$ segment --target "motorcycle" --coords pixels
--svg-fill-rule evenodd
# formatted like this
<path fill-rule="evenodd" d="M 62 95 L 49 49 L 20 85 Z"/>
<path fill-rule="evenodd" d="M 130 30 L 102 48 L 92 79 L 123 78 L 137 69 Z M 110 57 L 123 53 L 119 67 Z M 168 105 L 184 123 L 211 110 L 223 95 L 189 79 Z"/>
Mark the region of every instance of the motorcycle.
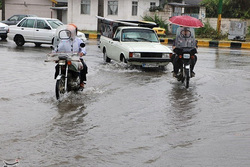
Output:
<path fill-rule="evenodd" d="M 67 92 L 74 91 L 82 91 L 83 89 L 80 85 L 80 72 L 83 68 L 83 60 L 79 59 L 79 57 L 78 53 L 73 52 L 73 45 L 74 44 L 69 45 L 71 46 L 70 50 L 72 50 L 72 52 L 69 53 L 65 52 L 61 53 L 57 52 L 48 54 L 46 55 L 48 56 L 46 62 L 53 61 L 56 63 L 56 69 L 55 76 L 56 82 L 55 89 L 56 99 L 59 100 L 63 94 Z M 58 35 L 55 39 L 52 49 L 55 50 L 54 48 L 58 47 L 58 43 L 59 44 L 61 40 L 69 40 L 65 42 L 71 41 L 70 40 L 71 32 L 63 27 L 59 29 L 57 33 Z M 85 43 L 81 43 L 79 47 L 85 47 Z"/>
<path fill-rule="evenodd" d="M 179 60 L 178 60 L 181 64 L 180 68 L 179 66 L 179 71 L 177 75 L 177 80 L 183 82 L 181 83 L 185 83 L 185 87 L 188 88 L 189 88 L 189 83 L 190 79 L 192 76 L 191 69 L 192 59 L 195 59 L 195 53 L 197 53 L 197 52 L 196 48 L 188 47 L 184 47 L 186 48 L 175 48 L 174 51 L 177 55 Z"/>
<path fill-rule="evenodd" d="M 76 55 L 78 54 L 73 54 L 57 53 L 56 56 L 58 56 L 58 60 L 55 61 L 56 64 L 57 62 L 56 69 L 56 75 L 55 73 L 56 83 L 55 88 L 56 98 L 58 99 L 66 92 L 82 90 L 82 89 L 80 86 L 80 76 L 79 78 L 80 72 L 81 67 L 82 69 L 82 64 L 77 60 L 71 59 L 75 56 L 79 57 Z"/>
<path fill-rule="evenodd" d="M 179 71 L 176 76 L 177 80 L 183 82 L 181 83 L 185 83 L 185 87 L 189 89 L 189 83 L 190 79 L 192 76 L 192 71 L 195 64 L 197 59 L 196 55 L 195 55 L 197 52 L 196 47 L 197 49 L 197 41 L 195 40 L 195 36 L 194 29 L 189 27 L 179 27 L 176 32 L 175 49 L 174 47 L 175 56 L 173 56 L 173 63 L 175 66 L 175 71 Z"/>

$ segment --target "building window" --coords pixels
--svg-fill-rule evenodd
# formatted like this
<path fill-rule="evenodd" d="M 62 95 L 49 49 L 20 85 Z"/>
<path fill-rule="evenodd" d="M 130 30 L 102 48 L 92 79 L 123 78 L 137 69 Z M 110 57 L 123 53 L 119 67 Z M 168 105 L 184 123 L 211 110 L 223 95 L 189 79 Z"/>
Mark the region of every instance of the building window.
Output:
<path fill-rule="evenodd" d="M 150 2 L 150 8 L 155 8 L 156 7 L 156 3 L 154 2 Z"/>
<path fill-rule="evenodd" d="M 132 16 L 137 16 L 138 4 L 138 2 L 136 1 L 132 1 Z"/>
<path fill-rule="evenodd" d="M 118 13 L 118 1 L 108 1 L 108 15 L 117 15 Z"/>
<path fill-rule="evenodd" d="M 81 0 L 81 14 L 90 14 L 90 0 Z"/>
<path fill-rule="evenodd" d="M 182 8 L 180 7 L 175 7 L 174 9 L 174 13 L 178 13 L 181 14 L 182 12 Z"/>

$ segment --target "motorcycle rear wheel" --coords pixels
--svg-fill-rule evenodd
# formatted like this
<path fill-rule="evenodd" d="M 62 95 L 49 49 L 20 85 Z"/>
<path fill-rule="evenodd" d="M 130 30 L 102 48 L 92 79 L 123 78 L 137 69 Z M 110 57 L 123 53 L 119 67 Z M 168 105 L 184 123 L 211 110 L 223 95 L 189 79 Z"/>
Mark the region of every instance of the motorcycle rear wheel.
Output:
<path fill-rule="evenodd" d="M 65 80 L 63 79 L 58 80 L 56 82 L 55 91 L 57 100 L 59 100 L 61 96 L 65 93 Z"/>

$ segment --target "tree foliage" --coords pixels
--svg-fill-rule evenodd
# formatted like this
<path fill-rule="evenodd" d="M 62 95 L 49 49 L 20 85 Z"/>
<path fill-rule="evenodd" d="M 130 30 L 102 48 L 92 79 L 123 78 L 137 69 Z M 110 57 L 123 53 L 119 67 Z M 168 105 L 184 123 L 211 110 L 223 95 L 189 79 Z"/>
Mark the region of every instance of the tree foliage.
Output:
<path fill-rule="evenodd" d="M 154 22 L 158 24 L 160 26 L 158 27 L 165 28 L 166 32 L 168 31 L 168 27 L 167 22 L 166 24 L 164 20 L 162 20 L 162 18 L 155 14 L 154 17 L 149 16 L 147 15 L 143 17 L 143 20 L 148 21 Z"/>
<path fill-rule="evenodd" d="M 237 18 L 246 19 L 250 19 L 250 0 L 223 0 L 222 13 L 222 17 L 225 18 Z M 219 0 L 203 0 L 201 4 L 205 6 L 206 8 L 206 16 L 209 17 L 217 17 L 218 15 L 218 8 Z"/>

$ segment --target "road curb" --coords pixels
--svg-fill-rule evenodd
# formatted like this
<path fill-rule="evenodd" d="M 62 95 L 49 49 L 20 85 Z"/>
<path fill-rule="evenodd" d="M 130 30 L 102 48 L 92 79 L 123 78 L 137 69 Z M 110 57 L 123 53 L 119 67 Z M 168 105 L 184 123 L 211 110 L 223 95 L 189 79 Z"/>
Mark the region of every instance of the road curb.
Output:
<path fill-rule="evenodd" d="M 86 38 L 91 39 L 99 39 L 100 38 L 100 34 L 89 34 L 85 33 Z"/>
<path fill-rule="evenodd" d="M 250 42 L 243 42 L 227 41 L 217 41 L 211 40 L 213 41 L 203 40 L 198 40 L 198 46 L 205 47 L 214 47 L 227 48 L 231 48 L 246 49 L 250 49 Z M 165 39 L 160 39 L 160 42 L 164 44 L 173 44 L 173 39 L 167 38 L 163 38 Z"/>
<path fill-rule="evenodd" d="M 214 47 L 227 48 L 231 48 L 246 49 L 250 49 L 250 42 L 242 42 L 226 41 L 217 41 L 211 40 L 213 41 L 203 40 L 198 40 L 198 46 L 203 47 Z M 173 44 L 173 41 L 175 41 L 171 38 L 160 38 L 160 42 L 163 44 Z M 86 38 L 91 39 L 100 39 L 100 34 L 85 34 Z"/>

